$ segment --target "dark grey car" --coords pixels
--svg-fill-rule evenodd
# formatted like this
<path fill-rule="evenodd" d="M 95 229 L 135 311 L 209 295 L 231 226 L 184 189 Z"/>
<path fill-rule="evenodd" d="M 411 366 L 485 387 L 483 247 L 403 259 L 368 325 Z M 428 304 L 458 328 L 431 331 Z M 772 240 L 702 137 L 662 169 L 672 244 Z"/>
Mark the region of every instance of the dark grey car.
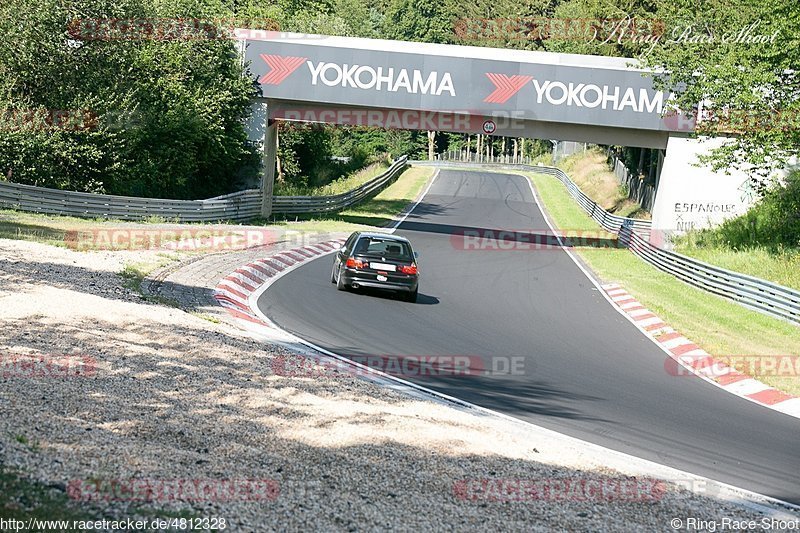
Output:
<path fill-rule="evenodd" d="M 392 290 L 402 294 L 407 301 L 415 302 L 417 298 L 419 274 L 416 262 L 417 255 L 413 250 L 409 241 L 403 237 L 381 233 L 353 232 L 341 249 L 335 252 L 330 282 L 336 283 L 339 290 L 355 289 L 363 287 Z"/>

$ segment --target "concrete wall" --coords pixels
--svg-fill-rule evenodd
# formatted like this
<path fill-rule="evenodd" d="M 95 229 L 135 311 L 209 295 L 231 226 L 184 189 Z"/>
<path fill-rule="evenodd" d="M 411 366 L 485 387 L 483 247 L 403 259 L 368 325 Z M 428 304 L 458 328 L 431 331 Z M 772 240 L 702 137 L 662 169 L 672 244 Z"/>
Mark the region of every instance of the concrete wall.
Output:
<path fill-rule="evenodd" d="M 728 218 L 744 214 L 757 198 L 748 186 L 749 180 L 745 173 L 733 170 L 728 175 L 724 171 L 714 172 L 707 166 L 698 166 L 698 155 L 704 154 L 726 142 L 724 138 L 695 139 L 676 137 L 669 137 L 666 154 L 660 177 L 653 212 L 653 228 L 670 234 L 717 225 Z"/>

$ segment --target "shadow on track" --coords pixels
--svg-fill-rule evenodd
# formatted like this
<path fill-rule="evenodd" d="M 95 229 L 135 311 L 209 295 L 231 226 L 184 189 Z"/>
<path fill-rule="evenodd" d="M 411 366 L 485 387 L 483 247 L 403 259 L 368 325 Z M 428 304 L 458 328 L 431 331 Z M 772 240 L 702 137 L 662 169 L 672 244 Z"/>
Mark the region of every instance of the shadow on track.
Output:
<path fill-rule="evenodd" d="M 347 291 L 359 295 L 391 300 L 400 300 L 402 295 L 389 290 L 385 290 L 369 288 L 352 289 L 352 288 Z M 419 293 L 416 302 L 412 303 L 412 305 L 434 305 L 438 304 L 440 300 L 435 296 Z"/>
<path fill-rule="evenodd" d="M 451 240 L 463 240 L 462 246 L 480 246 L 486 248 L 502 248 L 512 243 L 545 247 L 559 248 L 563 244 L 566 248 L 583 247 L 606 248 L 617 248 L 621 246 L 616 238 L 599 237 L 601 231 L 592 232 L 580 231 L 577 236 L 561 236 L 564 232 L 556 234 L 547 229 L 519 228 L 493 228 L 404 221 L 400 228 L 404 231 L 450 235 Z M 459 244 L 453 241 L 454 245 Z"/>

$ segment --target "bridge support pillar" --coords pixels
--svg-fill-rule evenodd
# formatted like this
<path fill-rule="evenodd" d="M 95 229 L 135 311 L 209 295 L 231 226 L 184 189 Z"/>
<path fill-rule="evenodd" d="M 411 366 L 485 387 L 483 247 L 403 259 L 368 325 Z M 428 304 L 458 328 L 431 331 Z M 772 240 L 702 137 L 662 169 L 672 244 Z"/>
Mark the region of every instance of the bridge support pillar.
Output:
<path fill-rule="evenodd" d="M 692 230 L 716 226 L 726 219 L 746 212 L 756 198 L 749 188 L 750 181 L 746 173 L 732 169 L 729 174 L 714 171 L 708 166 L 696 166 L 699 156 L 707 153 L 712 149 L 723 145 L 726 141 L 722 138 L 693 139 L 676 136 L 670 136 L 657 187 L 652 216 L 651 243 L 660 246 L 668 246 L 668 236 Z"/>
<path fill-rule="evenodd" d="M 270 119 L 264 132 L 262 162 L 262 174 L 261 189 L 262 193 L 261 214 L 261 218 L 268 218 L 272 213 L 272 201 L 276 168 L 276 154 L 278 146 L 278 139 L 277 122 Z"/>

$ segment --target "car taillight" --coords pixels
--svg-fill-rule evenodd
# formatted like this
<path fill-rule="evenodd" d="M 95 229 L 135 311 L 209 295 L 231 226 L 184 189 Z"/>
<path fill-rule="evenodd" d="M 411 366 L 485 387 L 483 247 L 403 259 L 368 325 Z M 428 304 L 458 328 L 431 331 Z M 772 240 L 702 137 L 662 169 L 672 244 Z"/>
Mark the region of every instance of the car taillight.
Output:
<path fill-rule="evenodd" d="M 346 267 L 349 268 L 355 268 L 357 269 L 366 267 L 366 262 L 352 258 L 348 258 L 346 262 Z"/>
<path fill-rule="evenodd" d="M 418 273 L 417 265 L 413 264 L 409 265 L 411 266 L 406 266 L 402 265 L 398 267 L 398 269 L 401 273 L 413 275 Z"/>

